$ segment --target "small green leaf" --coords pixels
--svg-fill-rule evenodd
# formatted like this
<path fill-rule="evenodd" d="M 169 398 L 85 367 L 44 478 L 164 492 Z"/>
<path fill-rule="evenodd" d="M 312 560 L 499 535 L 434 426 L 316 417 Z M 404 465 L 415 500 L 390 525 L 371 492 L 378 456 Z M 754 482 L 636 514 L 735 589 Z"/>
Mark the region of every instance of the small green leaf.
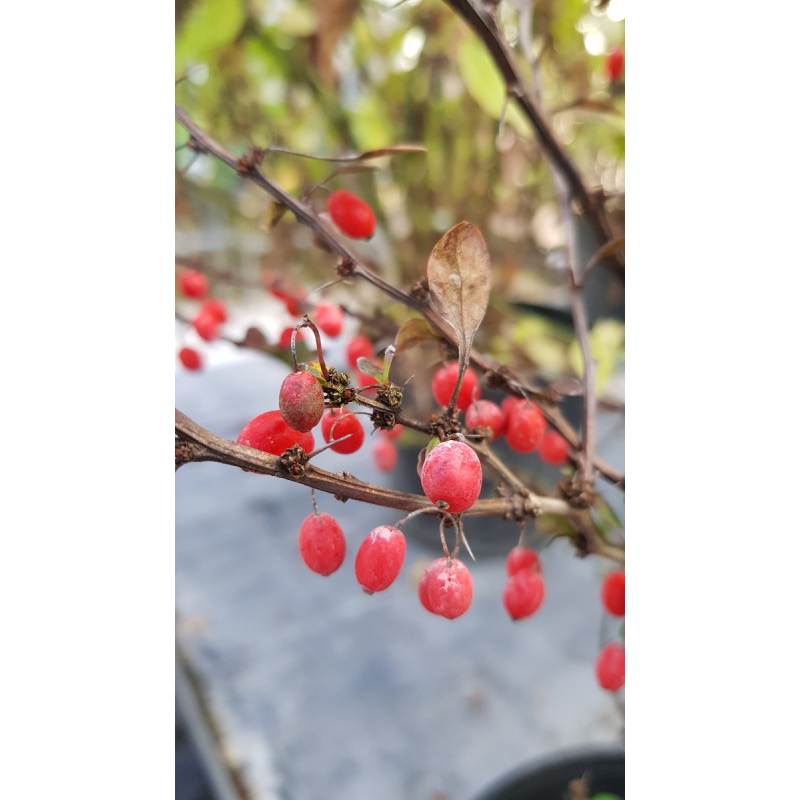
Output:
<path fill-rule="evenodd" d="M 384 382 L 382 380 L 384 370 L 383 366 L 379 366 L 364 356 L 357 359 L 357 365 L 360 372 L 375 378 L 380 382 Z"/>

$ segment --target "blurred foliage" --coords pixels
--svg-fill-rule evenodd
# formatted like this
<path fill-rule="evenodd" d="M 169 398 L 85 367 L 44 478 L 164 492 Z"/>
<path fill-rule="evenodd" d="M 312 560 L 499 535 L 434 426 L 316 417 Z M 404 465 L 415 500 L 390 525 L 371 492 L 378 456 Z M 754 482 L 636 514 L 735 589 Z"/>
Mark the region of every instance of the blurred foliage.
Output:
<path fill-rule="evenodd" d="M 510 308 L 516 300 L 541 306 L 568 306 L 558 274 L 547 267 L 547 254 L 562 244 L 552 181 L 529 127 L 515 107 L 506 107 L 503 81 L 482 44 L 443 2 L 411 0 L 399 5 L 392 0 L 176 0 L 176 99 L 210 134 L 234 152 L 243 153 L 249 144 L 280 146 L 315 155 L 338 155 L 407 142 L 424 144 L 428 153 L 401 155 L 377 161 L 378 171 L 336 176 L 328 186 L 356 191 L 376 209 L 380 230 L 367 251 L 384 277 L 407 287 L 421 276 L 430 250 L 444 231 L 463 219 L 481 228 L 492 256 L 496 292 L 475 346 L 549 375 L 575 368 L 571 327 L 535 312 Z M 598 7 L 587 0 L 538 0 L 531 6 L 531 31 L 519 31 L 525 1 L 504 0 L 499 7 L 499 21 L 530 85 L 534 74 L 522 55 L 524 41 L 540 57 L 540 81 L 544 108 L 575 106 L 554 115 L 551 123 L 591 185 L 603 185 L 621 229 L 624 210 L 624 93 L 605 78 L 603 53 L 615 45 L 625 46 L 620 0 Z M 271 250 L 263 268 L 291 270 L 296 283 L 316 286 L 330 279 L 330 257 L 313 249 L 289 214 L 271 231 L 263 220 L 271 199 L 223 166 L 181 148 L 187 135 L 176 125 L 177 215 L 181 227 L 203 227 L 212 218 L 236 229 L 263 230 Z M 333 165 L 270 152 L 263 167 L 285 190 L 300 195 L 330 174 Z M 605 379 L 621 354 L 622 333 L 599 322 L 591 334 Z M 388 316 L 401 323 L 409 317 L 374 297 Z M 314 191 L 310 201 L 323 212 L 327 190 Z M 371 294 L 360 291 L 357 302 L 367 305 Z"/>

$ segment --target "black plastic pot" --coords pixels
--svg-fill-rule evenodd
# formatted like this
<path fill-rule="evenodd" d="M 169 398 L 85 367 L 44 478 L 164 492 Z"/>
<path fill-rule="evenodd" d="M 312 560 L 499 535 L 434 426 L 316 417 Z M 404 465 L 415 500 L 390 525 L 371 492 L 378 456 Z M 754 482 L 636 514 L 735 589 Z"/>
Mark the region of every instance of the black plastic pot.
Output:
<path fill-rule="evenodd" d="M 588 798 L 604 792 L 615 795 L 624 800 L 625 794 L 625 769 L 624 750 L 617 748 L 592 748 L 565 752 L 537 760 L 514 771 L 477 796 L 473 800 L 563 800 L 568 796 L 568 786 L 571 781 L 585 778 Z"/>

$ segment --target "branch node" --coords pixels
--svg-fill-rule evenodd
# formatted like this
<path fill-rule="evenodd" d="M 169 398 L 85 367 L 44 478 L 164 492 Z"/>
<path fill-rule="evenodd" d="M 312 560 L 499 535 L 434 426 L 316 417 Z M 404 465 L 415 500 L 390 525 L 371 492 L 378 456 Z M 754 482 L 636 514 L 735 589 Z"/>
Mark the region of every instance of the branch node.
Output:
<path fill-rule="evenodd" d="M 352 259 L 343 257 L 336 263 L 335 272 L 338 278 L 345 280 L 352 278 L 355 274 L 356 265 Z"/>
<path fill-rule="evenodd" d="M 177 469 L 184 464 L 194 461 L 197 455 L 197 449 L 195 445 L 185 440 L 176 438 L 175 443 L 175 469 Z"/>
<path fill-rule="evenodd" d="M 279 459 L 279 463 L 284 471 L 291 477 L 295 479 L 302 477 L 305 473 L 306 466 L 310 457 L 298 443 L 283 452 Z"/>

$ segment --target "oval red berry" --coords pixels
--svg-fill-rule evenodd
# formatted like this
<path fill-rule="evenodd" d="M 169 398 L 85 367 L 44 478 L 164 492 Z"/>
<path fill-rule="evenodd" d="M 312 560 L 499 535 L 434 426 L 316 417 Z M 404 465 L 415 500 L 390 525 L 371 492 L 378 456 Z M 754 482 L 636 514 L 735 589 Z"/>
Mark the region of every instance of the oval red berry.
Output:
<path fill-rule="evenodd" d="M 376 225 L 376 220 L 374 212 L 368 204 L 356 195 L 343 190 L 339 190 L 332 193 L 328 199 L 327 208 L 333 222 L 345 235 L 355 239 L 368 239 L 374 232 Z"/>
<path fill-rule="evenodd" d="M 291 429 L 302 432 L 308 432 L 318 424 L 324 412 L 324 396 L 322 387 L 317 379 L 310 373 L 306 371 L 299 371 L 288 375 L 282 383 L 279 395 L 279 407 L 281 415 Z"/>
<path fill-rule="evenodd" d="M 474 504 L 480 493 L 482 482 L 482 472 L 480 462 L 474 451 L 466 444 L 456 441 L 445 441 L 434 447 L 427 456 L 423 465 L 420 477 L 423 490 L 428 498 L 435 504 L 440 501 L 448 502 L 448 511 L 453 514 L 462 513 Z"/>
<path fill-rule="evenodd" d="M 458 379 L 458 363 L 452 363 L 437 370 L 432 379 L 432 390 L 434 397 L 441 407 L 448 407 Z M 460 411 L 465 411 L 472 401 L 474 390 L 476 399 L 480 397 L 480 390 L 478 378 L 475 372 L 469 366 L 465 372 L 456 400 L 455 407 Z"/>
<path fill-rule="evenodd" d="M 347 438 L 331 447 L 332 451 L 344 454 L 349 454 L 355 452 L 362 446 L 365 436 L 364 430 L 358 418 L 350 412 L 342 409 L 330 409 L 323 414 L 321 421 L 321 429 L 324 440 L 329 443 L 347 436 Z"/>
<path fill-rule="evenodd" d="M 448 565 L 446 559 L 444 564 L 438 567 L 433 567 L 427 583 L 428 587 L 428 599 L 432 612 L 449 619 L 454 619 L 464 614 L 470 607 L 473 595 L 473 584 L 471 575 L 465 565 L 457 559 L 451 558 Z"/>
<path fill-rule="evenodd" d="M 198 299 L 203 298 L 208 293 L 209 285 L 208 279 L 203 273 L 198 270 L 189 269 L 180 273 L 179 278 L 179 285 L 183 293 L 188 297 Z"/>
<path fill-rule="evenodd" d="M 183 347 L 179 353 L 179 358 L 184 367 L 189 370 L 195 371 L 201 369 L 202 363 L 200 354 L 195 350 L 188 347 Z"/>
<path fill-rule="evenodd" d="M 604 607 L 610 614 L 621 617 L 625 615 L 625 573 L 622 571 L 615 571 L 608 574 L 604 580 L 601 589 L 601 601 Z"/>
<path fill-rule="evenodd" d="M 541 570 L 538 554 L 533 549 L 519 545 L 510 551 L 506 562 L 507 574 L 511 576 L 525 570 L 530 570 L 540 572 Z"/>
<path fill-rule="evenodd" d="M 537 611 L 543 602 L 545 591 L 544 581 L 539 573 L 528 571 L 521 571 L 509 577 L 503 592 L 503 603 L 506 610 L 514 621 L 530 616 Z"/>
<path fill-rule="evenodd" d="M 599 685 L 604 689 L 610 691 L 618 691 L 624 684 L 625 662 L 625 649 L 617 643 L 610 643 L 603 648 L 596 659 L 595 672 Z"/>
<path fill-rule="evenodd" d="M 310 514 L 302 523 L 299 534 L 299 550 L 304 563 L 315 573 L 325 576 L 329 575 L 338 570 L 345 558 L 346 542 L 343 532 L 337 521 L 327 513 Z"/>
<path fill-rule="evenodd" d="M 400 573 L 406 555 L 406 541 L 402 532 L 391 526 L 380 526 L 368 534 L 358 550 L 355 562 L 355 573 L 360 586 L 368 593 L 383 591 L 392 584 Z"/>

